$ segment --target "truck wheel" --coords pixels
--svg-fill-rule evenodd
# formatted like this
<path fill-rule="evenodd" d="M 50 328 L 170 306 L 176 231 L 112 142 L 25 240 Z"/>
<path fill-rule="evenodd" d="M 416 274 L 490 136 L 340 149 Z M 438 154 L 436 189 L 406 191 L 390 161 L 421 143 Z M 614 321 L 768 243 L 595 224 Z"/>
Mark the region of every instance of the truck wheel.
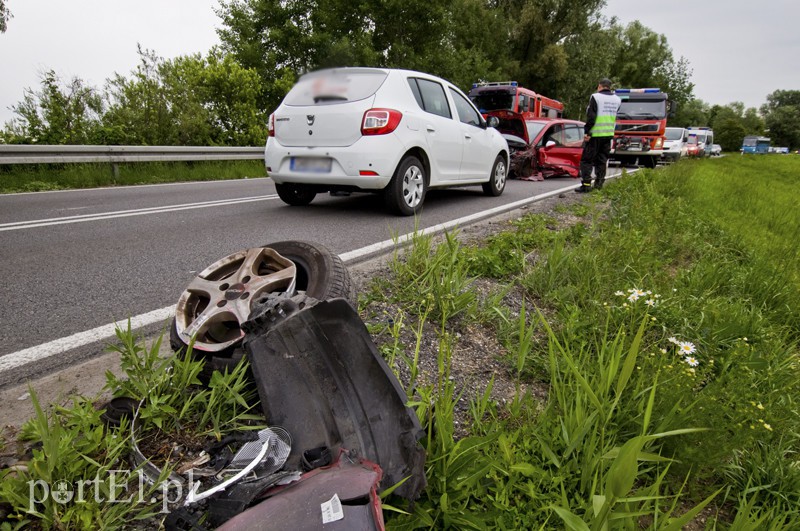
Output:
<path fill-rule="evenodd" d="M 316 196 L 316 192 L 309 187 L 300 184 L 290 183 L 276 184 L 276 189 L 279 196 L 286 204 L 293 206 L 304 206 L 310 204 Z"/>
<path fill-rule="evenodd" d="M 209 381 L 214 370 L 230 372 L 244 355 L 241 343 L 243 336 L 241 325 L 249 317 L 249 309 L 256 300 L 270 293 L 280 293 L 285 288 L 280 281 L 281 271 L 291 265 L 278 259 L 266 250 L 272 250 L 294 265 L 296 282 L 295 291 L 305 292 L 308 296 L 321 300 L 343 298 L 352 304 L 356 304 L 356 296 L 350 275 L 340 257 L 321 245 L 302 241 L 283 241 L 233 254 L 214 263 L 190 283 L 179 301 L 170 329 L 170 345 L 173 351 L 184 354 L 189 341 L 183 332 L 199 319 L 212 324 L 199 329 L 195 337 L 193 355 L 206 361 L 201 377 L 202 381 Z M 247 293 L 247 305 L 236 312 L 232 305 L 219 306 L 211 301 L 206 292 L 217 288 L 221 290 L 224 284 L 239 284 L 233 280 L 243 280 L 248 276 L 256 278 L 254 283 L 252 278 L 248 279 L 240 299 Z M 252 284 L 262 286 L 251 293 L 247 290 Z M 235 285 L 230 285 L 226 289 L 233 289 Z M 249 274 L 255 269 L 256 275 Z"/>
<path fill-rule="evenodd" d="M 651 169 L 656 167 L 658 161 L 657 157 L 652 156 L 648 156 L 646 157 L 640 157 L 641 162 L 644 167 L 646 168 L 650 168 Z"/>
<path fill-rule="evenodd" d="M 392 179 L 384 191 L 384 200 L 387 207 L 396 214 L 410 216 L 420 211 L 427 191 L 427 179 L 425 167 L 416 156 L 407 156 L 399 164 Z"/>
<path fill-rule="evenodd" d="M 500 196 L 503 192 L 505 187 L 507 174 L 506 159 L 501 153 L 495 159 L 490 176 L 490 180 L 482 185 L 483 189 L 485 195 L 494 196 Z"/>

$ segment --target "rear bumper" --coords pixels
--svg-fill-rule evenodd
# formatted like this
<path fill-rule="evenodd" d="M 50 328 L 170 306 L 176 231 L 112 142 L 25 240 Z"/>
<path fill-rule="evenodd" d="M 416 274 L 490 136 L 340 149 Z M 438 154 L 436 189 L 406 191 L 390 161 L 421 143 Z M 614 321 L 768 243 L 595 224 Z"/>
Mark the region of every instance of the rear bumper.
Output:
<path fill-rule="evenodd" d="M 297 147 L 283 146 L 273 136 L 268 139 L 265 149 L 265 164 L 269 176 L 277 183 L 319 184 L 329 186 L 344 186 L 367 190 L 377 190 L 385 188 L 391 179 L 402 155 L 407 151 L 395 134 L 377 136 L 363 137 L 350 146 L 340 147 Z M 325 173 L 292 170 L 292 158 L 298 159 L 303 157 L 324 158 L 331 159 L 330 171 Z"/>

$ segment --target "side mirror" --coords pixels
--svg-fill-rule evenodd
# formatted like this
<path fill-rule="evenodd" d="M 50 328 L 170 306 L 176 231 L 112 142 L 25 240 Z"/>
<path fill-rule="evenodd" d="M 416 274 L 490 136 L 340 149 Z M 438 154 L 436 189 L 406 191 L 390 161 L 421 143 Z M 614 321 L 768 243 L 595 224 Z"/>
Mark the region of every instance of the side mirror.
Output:
<path fill-rule="evenodd" d="M 674 118 L 676 114 L 677 108 L 677 102 L 673 101 L 669 101 L 667 102 L 668 108 L 668 117 L 670 118 Z"/>
<path fill-rule="evenodd" d="M 557 145 L 555 141 L 551 140 L 550 140 L 546 142 L 545 147 L 548 148 L 552 147 Z"/>
<path fill-rule="evenodd" d="M 488 116 L 487 122 L 489 127 L 495 128 L 499 125 L 500 121 L 498 117 L 494 116 L 490 116 L 489 118 Z"/>

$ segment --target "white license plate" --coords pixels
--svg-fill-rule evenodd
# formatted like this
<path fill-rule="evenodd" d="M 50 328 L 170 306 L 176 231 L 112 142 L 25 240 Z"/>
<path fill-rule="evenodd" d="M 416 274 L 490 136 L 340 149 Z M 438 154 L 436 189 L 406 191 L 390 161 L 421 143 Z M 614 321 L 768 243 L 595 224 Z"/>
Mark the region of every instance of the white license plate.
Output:
<path fill-rule="evenodd" d="M 324 157 L 292 157 L 290 161 L 290 167 L 292 171 L 320 173 L 330 173 L 332 165 L 332 159 Z"/>

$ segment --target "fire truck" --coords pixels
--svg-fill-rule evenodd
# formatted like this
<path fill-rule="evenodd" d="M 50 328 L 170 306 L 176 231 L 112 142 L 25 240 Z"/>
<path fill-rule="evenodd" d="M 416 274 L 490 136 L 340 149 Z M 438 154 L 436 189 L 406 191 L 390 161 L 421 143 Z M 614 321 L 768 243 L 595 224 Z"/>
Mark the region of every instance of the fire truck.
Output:
<path fill-rule="evenodd" d="M 614 92 L 622 101 L 618 112 L 614 137 L 610 158 L 624 164 L 636 164 L 653 169 L 662 156 L 667 117 L 674 115 L 674 107 L 668 99 L 668 95 L 657 88 L 641 88 L 639 89 L 618 89 Z"/>
<path fill-rule="evenodd" d="M 504 82 L 486 82 L 474 83 L 468 95 L 479 110 L 485 117 L 489 112 L 499 110 L 508 110 L 522 115 L 523 119 L 542 118 L 560 118 L 563 114 L 564 104 L 558 100 L 552 99 L 520 86 L 517 81 L 506 81 Z"/>

